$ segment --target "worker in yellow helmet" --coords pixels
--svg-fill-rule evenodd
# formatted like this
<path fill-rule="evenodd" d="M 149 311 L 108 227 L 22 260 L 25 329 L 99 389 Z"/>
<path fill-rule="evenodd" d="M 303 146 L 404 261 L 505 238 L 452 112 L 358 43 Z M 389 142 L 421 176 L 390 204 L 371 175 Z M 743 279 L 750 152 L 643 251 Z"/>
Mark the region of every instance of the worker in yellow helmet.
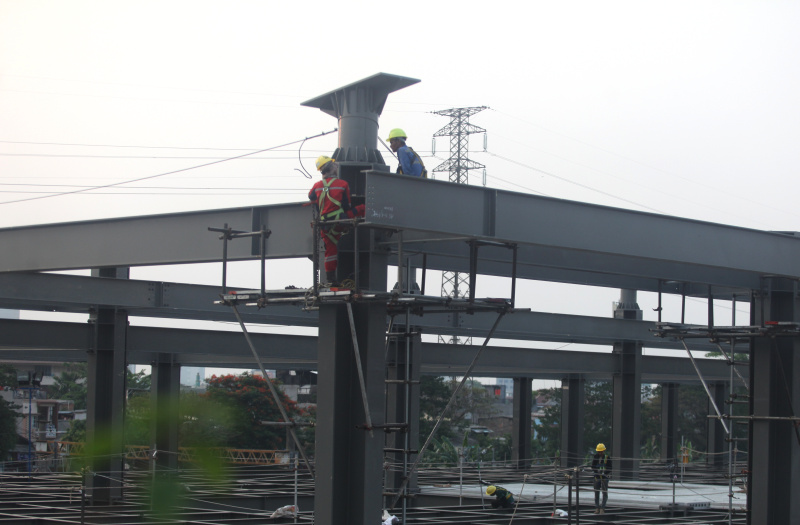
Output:
<path fill-rule="evenodd" d="M 400 128 L 391 129 L 387 142 L 389 142 L 391 150 L 397 154 L 399 164 L 397 174 L 404 174 L 419 177 L 427 178 L 427 172 L 421 158 L 413 149 L 406 145 L 407 134 Z"/>
<path fill-rule="evenodd" d="M 347 230 L 346 226 L 337 223 L 326 226 L 324 222 L 364 216 L 365 209 L 364 205 L 352 206 L 350 189 L 347 182 L 338 178 L 339 167 L 335 160 L 327 156 L 320 156 L 315 163 L 323 178 L 312 187 L 308 195 L 309 200 L 315 203 L 318 209 L 321 223 L 320 232 L 325 248 L 324 268 L 326 273 L 325 282 L 331 286 L 336 284 L 336 271 L 338 264 L 338 241 Z"/>
<path fill-rule="evenodd" d="M 594 514 L 604 514 L 604 510 L 608 499 L 608 485 L 612 467 L 611 457 L 606 452 L 606 446 L 602 443 L 598 443 L 596 447 L 596 452 L 593 457 L 591 468 L 594 474 L 595 508 Z M 602 492 L 602 504 L 599 498 Z"/>
<path fill-rule="evenodd" d="M 491 496 L 494 495 L 496 500 L 491 503 L 493 508 L 510 508 L 514 503 L 514 499 L 512 493 L 506 489 L 499 486 L 491 485 L 486 488 L 486 494 Z"/>

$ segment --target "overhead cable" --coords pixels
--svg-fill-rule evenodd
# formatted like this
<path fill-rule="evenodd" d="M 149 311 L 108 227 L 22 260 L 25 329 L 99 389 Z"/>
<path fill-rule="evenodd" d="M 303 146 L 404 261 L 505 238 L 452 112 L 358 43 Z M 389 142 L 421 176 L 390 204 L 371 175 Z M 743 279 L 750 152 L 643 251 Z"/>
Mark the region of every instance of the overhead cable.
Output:
<path fill-rule="evenodd" d="M 317 138 L 338 131 L 335 127 L 333 130 L 321 133 L 313 136 L 300 139 L 276 146 L 259 150 L 244 154 L 189 167 L 158 174 L 125 181 L 65 192 L 10 201 L 0 202 L 0 204 L 8 204 L 29 201 L 74 194 L 123 185 L 144 180 L 147 180 L 192 170 L 246 157 L 294 144 L 302 142 L 311 138 Z"/>

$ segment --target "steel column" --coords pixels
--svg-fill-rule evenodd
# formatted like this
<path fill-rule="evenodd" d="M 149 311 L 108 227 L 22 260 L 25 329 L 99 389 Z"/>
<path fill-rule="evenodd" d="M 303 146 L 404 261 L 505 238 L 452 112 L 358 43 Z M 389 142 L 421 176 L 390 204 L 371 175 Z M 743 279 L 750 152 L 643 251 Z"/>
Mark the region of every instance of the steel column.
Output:
<path fill-rule="evenodd" d="M 790 421 L 758 419 L 762 417 L 786 417 L 797 416 L 800 405 L 800 357 L 800 342 L 796 338 L 758 337 L 752 342 L 750 356 L 751 413 L 749 459 L 748 524 L 773 525 L 800 522 L 800 498 L 796 497 L 800 490 L 800 446 L 797 427 Z M 752 324 L 771 322 L 800 322 L 800 315 L 797 282 L 779 279 L 766 279 L 766 289 L 754 295 L 751 308 Z"/>
<path fill-rule="evenodd" d="M 709 418 L 707 425 L 707 463 L 721 468 L 725 463 L 725 458 L 728 448 L 726 441 L 727 436 L 719 419 Z M 715 403 L 724 413 L 728 413 L 727 409 L 723 409 L 728 399 L 729 389 L 729 383 L 723 382 L 714 382 L 709 385 Z M 713 406 L 709 400 L 708 405 L 708 413 L 711 415 L 715 413 Z M 735 422 L 731 420 L 729 428 L 734 429 Z"/>
<path fill-rule="evenodd" d="M 642 349 L 641 344 L 632 342 L 614 344 L 613 354 L 617 355 L 619 362 L 619 372 L 613 375 L 612 448 L 612 453 L 616 460 L 615 470 L 620 479 L 624 480 L 637 479 L 641 454 L 640 449 L 641 423 L 641 369 Z"/>
<path fill-rule="evenodd" d="M 315 522 L 333 525 L 364 525 L 373 523 L 380 518 L 382 508 L 383 458 L 384 435 L 382 431 L 365 429 L 365 410 L 355 362 L 353 343 L 347 311 L 343 305 L 323 304 L 320 309 L 318 399 L 317 420 L 315 511 Z M 374 425 L 383 425 L 384 417 L 381 408 L 385 406 L 385 355 L 386 305 L 381 303 L 360 303 L 352 306 L 368 404 L 372 408 L 371 419 Z"/>
<path fill-rule="evenodd" d="M 514 391 L 513 398 L 512 443 L 512 458 L 518 468 L 527 468 L 530 464 L 532 453 L 531 436 L 531 426 L 532 420 L 531 416 L 532 404 L 532 378 L 528 377 L 517 377 L 513 379 L 513 387 Z"/>
<path fill-rule="evenodd" d="M 180 365 L 173 362 L 171 354 L 158 354 L 156 361 L 152 363 L 151 394 L 154 415 L 153 419 L 152 436 L 156 452 L 156 466 L 167 473 L 177 472 L 178 462 L 178 439 L 180 380 Z"/>
<path fill-rule="evenodd" d="M 661 386 L 661 437 L 660 460 L 667 462 L 674 461 L 677 457 L 677 425 L 678 403 L 678 393 L 679 385 L 675 383 L 663 383 Z"/>
<path fill-rule="evenodd" d="M 94 327 L 90 336 L 88 358 L 87 441 L 91 444 L 92 458 L 92 475 L 87 476 L 86 483 L 87 493 L 95 505 L 107 505 L 116 503 L 122 498 L 123 474 L 123 440 L 126 352 L 128 320 L 127 312 L 113 308 L 100 308 L 90 313 L 90 324 Z M 112 278 L 128 278 L 128 268 L 108 268 L 93 271 L 93 275 Z"/>
<path fill-rule="evenodd" d="M 586 451 L 584 443 L 585 380 L 581 374 L 571 374 L 562 380 L 561 423 L 561 466 L 565 468 L 574 467 L 581 464 Z"/>

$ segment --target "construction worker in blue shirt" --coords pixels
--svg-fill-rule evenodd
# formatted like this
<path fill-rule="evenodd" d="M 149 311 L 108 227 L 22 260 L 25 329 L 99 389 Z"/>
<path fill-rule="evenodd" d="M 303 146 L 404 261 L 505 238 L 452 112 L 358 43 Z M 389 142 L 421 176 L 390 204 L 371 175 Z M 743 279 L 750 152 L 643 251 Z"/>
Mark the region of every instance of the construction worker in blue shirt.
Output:
<path fill-rule="evenodd" d="M 491 504 L 494 509 L 500 507 L 505 508 L 510 508 L 514 503 L 514 499 L 512 493 L 506 489 L 499 486 L 491 485 L 486 488 L 486 495 L 494 495 L 496 499 Z"/>
<path fill-rule="evenodd" d="M 594 474 L 595 508 L 594 514 L 603 514 L 608 498 L 608 484 L 612 468 L 611 457 L 605 453 L 606 449 L 604 443 L 599 443 L 596 447 L 596 453 L 593 457 L 591 468 Z M 602 504 L 600 500 L 602 492 Z"/>
<path fill-rule="evenodd" d="M 387 142 L 389 142 L 390 147 L 393 152 L 397 153 L 399 163 L 397 173 L 418 177 L 427 178 L 427 171 L 419 155 L 411 148 L 406 145 L 407 134 L 400 128 L 391 129 Z"/>

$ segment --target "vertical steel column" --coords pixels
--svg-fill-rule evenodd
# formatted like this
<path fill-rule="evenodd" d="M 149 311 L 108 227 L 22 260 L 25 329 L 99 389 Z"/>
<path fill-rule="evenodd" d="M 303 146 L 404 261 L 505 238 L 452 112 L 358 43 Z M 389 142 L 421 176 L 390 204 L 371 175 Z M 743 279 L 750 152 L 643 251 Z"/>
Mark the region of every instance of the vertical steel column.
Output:
<path fill-rule="evenodd" d="M 561 467 L 566 468 L 580 465 L 585 453 L 584 426 L 585 404 L 585 380 L 581 374 L 571 374 L 562 380 L 561 425 Z"/>
<path fill-rule="evenodd" d="M 532 453 L 531 434 L 532 386 L 532 379 L 525 377 L 513 378 L 513 387 L 514 391 L 513 400 L 512 445 L 512 459 L 518 468 L 525 468 L 529 467 Z"/>
<path fill-rule="evenodd" d="M 385 438 L 382 432 L 365 429 L 365 403 L 382 413 L 369 413 L 373 425 L 383 425 L 384 417 L 381 408 L 385 406 L 385 351 L 387 307 L 385 303 L 356 302 L 352 308 L 354 330 L 358 344 L 365 387 L 363 398 L 354 355 L 354 343 L 348 313 L 343 304 L 322 303 L 319 313 L 318 391 L 315 496 L 315 521 L 327 525 L 356 525 L 376 523 L 382 515 L 383 447 Z M 315 107 L 339 120 L 339 145 L 332 157 L 341 163 L 339 176 L 348 181 L 354 196 L 363 192 L 363 170 L 385 165 L 377 146 L 378 120 L 389 93 L 417 83 L 416 79 L 380 73 L 302 103 L 306 106 Z M 346 279 L 357 275 L 360 288 L 378 291 L 386 291 L 388 254 L 374 247 L 377 232 L 356 230 L 352 236 L 358 235 L 358 261 L 345 254 L 354 239 L 344 236 L 340 245 L 338 279 Z"/>
<path fill-rule="evenodd" d="M 373 523 L 380 519 L 382 508 L 382 475 L 384 435 L 381 431 L 370 432 L 364 428 L 365 420 L 363 401 L 354 357 L 353 344 L 347 312 L 344 306 L 329 303 L 321 305 L 319 313 L 318 404 L 317 415 L 315 522 L 333 525 L 356 525 Z M 385 361 L 384 348 L 387 310 L 384 303 L 362 303 L 353 305 L 353 311 L 369 406 L 379 411 L 371 414 L 373 425 L 381 425 L 385 422 L 381 407 L 385 406 Z"/>
<path fill-rule="evenodd" d="M 619 370 L 613 377 L 612 444 L 612 452 L 616 460 L 615 470 L 620 479 L 625 480 L 638 479 L 639 465 L 641 454 L 640 447 L 641 425 L 641 369 L 642 347 L 640 343 L 632 342 L 614 344 L 613 353 L 618 356 Z"/>
<path fill-rule="evenodd" d="M 719 419 L 709 418 L 707 424 L 707 463 L 716 467 L 722 467 L 725 463 L 725 453 L 728 449 L 726 442 L 726 433 Z M 716 406 L 722 408 L 728 398 L 728 391 L 729 385 L 725 382 L 716 382 L 709 385 Z M 712 416 L 715 412 L 710 400 L 708 406 L 708 414 Z M 733 429 L 735 422 L 730 420 L 731 429 Z"/>
<path fill-rule="evenodd" d="M 172 362 L 171 355 L 167 354 L 158 354 L 158 361 L 151 363 L 152 368 L 151 395 L 154 416 L 151 430 L 152 440 L 157 451 L 156 460 L 157 469 L 166 474 L 176 472 L 178 464 L 178 425 L 179 421 L 178 412 L 180 389 L 180 365 Z"/>
<path fill-rule="evenodd" d="M 663 383 L 661 397 L 661 436 L 660 459 L 662 461 L 670 462 L 675 460 L 677 456 L 677 425 L 678 403 L 678 393 L 679 385 L 676 383 Z"/>
<path fill-rule="evenodd" d="M 800 448 L 793 422 L 760 418 L 797 416 L 800 405 L 800 344 L 797 337 L 772 337 L 766 336 L 754 338 L 750 350 L 750 407 L 753 418 L 750 425 L 749 460 L 748 524 L 773 525 L 800 522 L 800 461 Z M 768 288 L 754 295 L 751 307 L 751 323 L 761 325 L 767 322 L 800 322 L 800 310 L 797 283 L 789 280 L 775 278 L 764 281 Z"/>
<path fill-rule="evenodd" d="M 87 438 L 95 455 L 92 459 L 91 468 L 96 475 L 89 475 L 86 481 L 86 490 L 94 505 L 108 505 L 118 502 L 122 497 L 123 475 L 123 437 L 127 332 L 128 322 L 127 311 L 112 308 L 100 308 L 90 313 L 89 323 L 94 326 L 89 344 L 88 359 Z M 92 271 L 93 277 L 129 278 L 129 268 L 108 268 Z"/>
<path fill-rule="evenodd" d="M 612 353 L 618 356 L 618 371 L 613 377 L 612 444 L 611 453 L 617 458 L 615 470 L 620 480 L 637 479 L 641 454 L 640 440 L 641 432 L 641 370 L 642 348 L 641 342 L 622 341 L 614 344 Z M 642 312 L 638 305 L 636 290 L 622 289 L 619 302 L 614 312 L 614 318 L 642 320 Z"/>

